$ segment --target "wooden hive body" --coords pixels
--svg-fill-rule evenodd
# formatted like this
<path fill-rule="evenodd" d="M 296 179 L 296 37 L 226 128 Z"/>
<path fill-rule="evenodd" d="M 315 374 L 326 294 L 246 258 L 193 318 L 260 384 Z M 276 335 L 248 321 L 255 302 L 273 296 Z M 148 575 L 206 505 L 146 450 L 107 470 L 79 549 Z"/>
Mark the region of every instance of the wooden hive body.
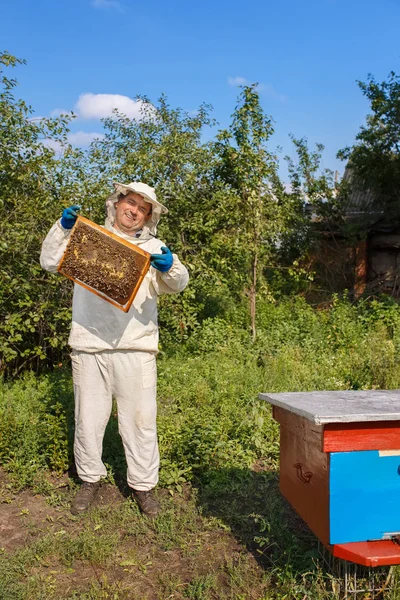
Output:
<path fill-rule="evenodd" d="M 58 267 L 58 272 L 125 312 L 128 311 L 145 276 L 150 266 L 150 254 L 142 249 L 83 217 L 78 217 L 73 229 L 66 249 Z"/>
<path fill-rule="evenodd" d="M 383 540 L 391 540 L 400 534 L 400 391 L 323 392 L 280 394 L 259 394 L 261 398 L 273 403 L 273 416 L 280 424 L 280 488 L 282 493 L 319 539 L 337 552 L 347 552 L 361 543 L 369 542 L 368 549 L 379 555 L 376 544 L 384 544 Z M 390 543 L 399 550 L 391 551 L 391 564 L 400 562 L 400 546 Z"/>

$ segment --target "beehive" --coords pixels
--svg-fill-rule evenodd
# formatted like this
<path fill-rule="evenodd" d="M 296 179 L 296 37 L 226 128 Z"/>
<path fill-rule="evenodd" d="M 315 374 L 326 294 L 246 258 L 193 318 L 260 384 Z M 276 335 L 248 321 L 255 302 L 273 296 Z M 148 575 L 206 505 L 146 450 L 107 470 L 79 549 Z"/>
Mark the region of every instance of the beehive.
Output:
<path fill-rule="evenodd" d="M 273 415 L 280 425 L 280 486 L 281 492 L 318 538 L 335 556 L 370 566 L 400 563 L 400 546 L 392 540 L 397 540 L 400 534 L 400 390 L 359 390 L 351 391 L 296 392 L 259 394 L 260 398 L 273 404 Z"/>
<path fill-rule="evenodd" d="M 136 246 L 83 217 L 78 217 L 71 234 L 68 244 L 58 268 L 58 272 L 110 303 L 124 311 L 128 311 L 143 280 L 150 266 L 150 254 Z"/>

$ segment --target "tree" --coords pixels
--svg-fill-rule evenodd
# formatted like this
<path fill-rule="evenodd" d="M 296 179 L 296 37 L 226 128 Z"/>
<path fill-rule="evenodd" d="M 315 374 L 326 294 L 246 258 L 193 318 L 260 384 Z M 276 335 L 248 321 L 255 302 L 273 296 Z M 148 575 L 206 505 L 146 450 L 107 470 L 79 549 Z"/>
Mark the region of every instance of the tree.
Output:
<path fill-rule="evenodd" d="M 359 81 L 358 85 L 369 101 L 372 112 L 367 116 L 365 125 L 361 127 L 354 145 L 343 149 L 338 153 L 338 157 L 348 161 L 350 177 L 350 190 L 365 191 L 370 191 L 372 203 L 368 209 L 382 211 L 389 220 L 400 217 L 400 77 L 392 71 L 385 82 L 377 83 L 371 74 L 366 83 Z"/>
<path fill-rule="evenodd" d="M 3 285 L 0 290 L 0 323 L 1 369 L 16 373 L 23 368 L 61 362 L 68 351 L 67 342 L 70 321 L 71 285 L 65 278 L 42 272 L 39 263 L 40 248 L 44 237 L 64 208 L 79 201 L 82 206 L 82 214 L 99 223 L 104 222 L 104 201 L 112 189 L 112 181 L 142 180 L 155 187 L 158 197 L 170 210 L 169 217 L 160 221 L 159 236 L 181 257 L 192 275 L 190 285 L 184 293 L 177 296 L 165 295 L 160 300 L 160 318 L 164 342 L 185 340 L 207 318 L 217 316 L 236 324 L 251 324 L 253 340 L 256 335 L 257 297 L 272 297 L 268 285 L 268 269 L 277 267 L 290 229 L 299 225 L 300 195 L 286 191 L 279 179 L 277 159 L 267 147 L 273 132 L 272 121 L 262 110 L 256 86 L 243 86 L 229 127 L 210 141 L 203 141 L 204 128 L 215 126 L 210 105 L 201 105 L 196 114 L 189 114 L 179 108 L 171 108 L 163 95 L 156 104 L 143 97 L 139 98 L 141 110 L 139 118 L 131 119 L 117 111 L 109 118 L 103 120 L 104 138 L 95 140 L 87 150 L 74 150 L 68 142 L 70 116 L 62 115 L 56 118 L 32 118 L 32 109 L 14 96 L 15 80 L 2 75 L 0 101 L 0 271 Z M 4 52 L 0 63 L 4 69 L 24 63 Z"/>
<path fill-rule="evenodd" d="M 306 138 L 296 138 L 290 135 L 297 155 L 296 160 L 286 156 L 290 184 L 285 191 L 285 206 L 284 213 L 286 221 L 286 227 L 283 235 L 280 254 L 281 264 L 287 266 L 289 277 L 286 282 L 281 280 L 280 290 L 284 292 L 290 282 L 291 288 L 306 292 L 311 291 L 311 283 L 316 275 L 313 270 L 318 260 L 318 246 L 321 240 L 321 232 L 324 238 L 329 231 L 333 236 L 343 229 L 345 223 L 343 214 L 341 197 L 339 193 L 340 185 L 336 180 L 334 172 L 329 169 L 323 169 L 321 165 L 324 146 L 317 143 L 315 149 L 310 149 Z"/>
<path fill-rule="evenodd" d="M 0 100 L 0 338 L 0 369 L 15 372 L 26 366 L 31 367 L 45 359 L 52 363 L 60 358 L 66 346 L 67 323 L 70 319 L 70 287 L 64 279 L 48 276 L 40 269 L 39 256 L 41 242 L 53 222 L 58 218 L 63 206 L 68 205 L 71 200 L 66 196 L 68 173 L 72 172 L 69 158 L 75 154 L 66 141 L 69 119 L 65 117 L 32 119 L 33 110 L 22 100 L 17 100 L 13 94 L 17 81 L 6 76 L 5 70 L 25 63 L 4 51 L 0 56 L 1 77 Z M 48 139 L 64 149 L 64 153 L 58 157 L 48 144 Z"/>
<path fill-rule="evenodd" d="M 165 296 L 160 299 L 160 320 L 163 326 L 164 340 L 168 331 L 177 339 L 185 339 L 198 325 L 199 319 L 205 317 L 207 300 L 218 284 L 219 272 L 212 268 L 208 260 L 210 241 L 215 230 L 214 206 L 217 192 L 213 175 L 214 156 L 212 144 L 201 141 L 204 128 L 214 125 L 210 106 L 202 105 L 194 115 L 177 108 L 171 108 L 163 95 L 156 104 L 143 97 L 139 97 L 141 112 L 139 118 L 133 120 L 115 111 L 113 116 L 103 120 L 105 132 L 104 138 L 95 142 L 89 150 L 86 169 L 93 186 L 103 199 L 110 190 L 112 181 L 124 181 L 141 180 L 155 187 L 158 198 L 169 208 L 170 214 L 160 222 L 159 235 L 182 259 L 190 271 L 191 281 L 189 288 L 178 296 Z M 97 201 L 93 197 L 92 206 Z"/>
<path fill-rule="evenodd" d="M 224 240 L 223 254 L 231 280 L 239 293 L 247 295 L 249 299 L 252 336 L 254 341 L 256 335 L 256 303 L 257 293 L 265 288 L 263 277 L 263 267 L 274 252 L 275 244 L 280 232 L 281 218 L 279 202 L 274 192 L 278 184 L 277 159 L 268 149 L 267 144 L 273 132 L 272 119 L 265 114 L 261 106 L 256 84 L 243 87 L 229 128 L 218 133 L 215 147 L 219 160 L 216 171 L 217 178 L 223 183 L 225 197 L 222 207 L 225 222 L 219 234 Z"/>

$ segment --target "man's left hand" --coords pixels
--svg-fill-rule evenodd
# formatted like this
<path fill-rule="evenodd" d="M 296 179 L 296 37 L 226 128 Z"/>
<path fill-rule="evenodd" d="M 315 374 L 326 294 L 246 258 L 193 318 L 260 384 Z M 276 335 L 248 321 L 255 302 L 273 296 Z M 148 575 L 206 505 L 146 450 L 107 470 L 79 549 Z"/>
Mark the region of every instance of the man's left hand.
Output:
<path fill-rule="evenodd" d="M 173 256 L 171 252 L 167 247 L 163 246 L 161 249 L 162 254 L 151 254 L 150 262 L 152 266 L 161 272 L 165 272 L 169 271 L 173 263 Z"/>

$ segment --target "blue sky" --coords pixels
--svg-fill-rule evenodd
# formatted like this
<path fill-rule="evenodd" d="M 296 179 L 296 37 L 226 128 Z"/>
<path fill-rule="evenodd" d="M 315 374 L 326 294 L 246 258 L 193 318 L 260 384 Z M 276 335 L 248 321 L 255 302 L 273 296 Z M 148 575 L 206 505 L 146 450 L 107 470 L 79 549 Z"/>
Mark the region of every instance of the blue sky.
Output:
<path fill-rule="evenodd" d="M 1 47 L 29 63 L 17 69 L 18 94 L 31 104 L 37 115 L 49 115 L 59 109 L 76 111 L 79 118 L 73 123 L 74 141 L 85 143 L 92 134 L 101 132 L 100 116 L 107 113 L 113 103 L 124 106 L 135 116 L 134 97 L 140 93 L 154 101 L 164 92 L 172 105 L 192 112 L 204 101 L 214 106 L 214 115 L 222 128 L 229 124 L 239 90 L 236 82 L 259 82 L 262 106 L 274 119 L 276 132 L 271 142 L 272 146 L 283 146 L 283 153 L 293 154 L 288 135 L 305 136 L 312 145 L 319 141 L 325 145 L 323 166 L 343 172 L 343 164 L 335 159 L 336 151 L 352 142 L 368 111 L 368 105 L 355 80 L 365 80 L 370 72 L 379 81 L 383 81 L 391 70 L 400 73 L 400 0 L 249 0 L 248 4 L 235 0 L 204 0 L 200 2 L 148 0 L 2 0 L 0 10 Z"/>

